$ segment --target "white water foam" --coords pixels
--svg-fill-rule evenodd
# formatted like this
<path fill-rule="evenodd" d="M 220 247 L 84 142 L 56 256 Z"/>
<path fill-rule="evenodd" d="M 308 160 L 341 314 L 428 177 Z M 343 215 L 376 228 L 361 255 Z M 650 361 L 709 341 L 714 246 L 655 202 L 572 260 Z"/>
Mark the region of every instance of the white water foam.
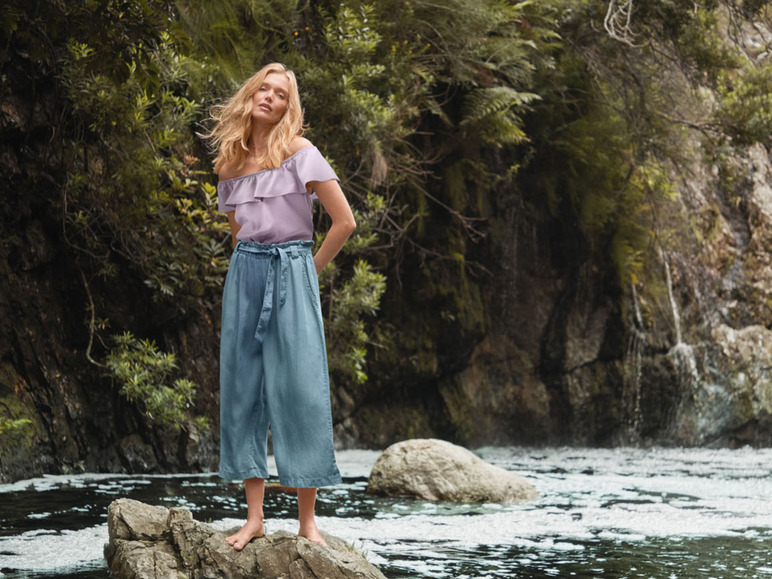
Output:
<path fill-rule="evenodd" d="M 109 474 L 100 474 L 88 473 L 90 474 L 72 475 L 44 475 L 41 477 L 23 480 L 7 484 L 0 484 L 0 493 L 20 492 L 33 490 L 37 492 L 45 492 L 51 490 L 56 490 L 66 485 L 72 488 L 86 488 L 91 482 L 114 479 L 121 475 Z"/>
<path fill-rule="evenodd" d="M 108 540 L 107 525 L 99 525 L 79 530 L 54 531 L 43 529 L 24 533 L 20 535 L 0 538 L 0 568 L 9 568 L 22 571 L 30 571 L 65 572 L 69 569 L 81 568 L 85 565 L 100 566 L 103 560 L 103 549 Z"/>

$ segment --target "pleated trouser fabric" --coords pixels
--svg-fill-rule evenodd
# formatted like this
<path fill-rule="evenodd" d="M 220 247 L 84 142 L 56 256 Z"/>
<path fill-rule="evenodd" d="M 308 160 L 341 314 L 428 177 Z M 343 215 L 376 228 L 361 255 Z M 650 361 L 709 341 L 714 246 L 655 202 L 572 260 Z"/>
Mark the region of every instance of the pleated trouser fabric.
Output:
<path fill-rule="evenodd" d="M 240 241 L 234 251 L 226 279 L 223 298 L 220 363 L 220 476 L 228 479 L 267 478 L 267 435 L 270 428 L 280 484 L 290 487 L 310 488 L 338 484 L 341 480 L 334 455 L 327 360 L 317 278 L 309 241 L 294 241 L 277 244 L 264 244 Z"/>

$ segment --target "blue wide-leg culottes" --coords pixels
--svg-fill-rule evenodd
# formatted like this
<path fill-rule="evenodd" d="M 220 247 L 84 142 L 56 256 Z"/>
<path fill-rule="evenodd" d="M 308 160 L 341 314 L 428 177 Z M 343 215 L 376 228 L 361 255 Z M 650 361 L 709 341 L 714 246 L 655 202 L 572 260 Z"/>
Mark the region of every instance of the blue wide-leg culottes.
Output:
<path fill-rule="evenodd" d="M 341 480 L 334 455 L 327 358 L 317 276 L 312 256 L 310 241 L 293 241 L 277 244 L 266 244 L 239 241 L 232 255 L 223 295 L 220 364 L 220 476 L 228 479 L 267 478 L 267 435 L 270 428 L 279 480 L 283 486 L 305 488 L 338 484 Z"/>

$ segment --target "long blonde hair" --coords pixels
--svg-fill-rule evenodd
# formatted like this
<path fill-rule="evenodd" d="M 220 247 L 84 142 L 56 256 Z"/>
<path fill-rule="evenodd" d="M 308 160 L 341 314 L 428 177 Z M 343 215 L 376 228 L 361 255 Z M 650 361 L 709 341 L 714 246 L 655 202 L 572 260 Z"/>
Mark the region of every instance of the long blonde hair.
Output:
<path fill-rule="evenodd" d="M 277 168 L 290 153 L 289 145 L 293 138 L 304 133 L 303 114 L 296 77 L 293 72 L 280 63 L 272 63 L 265 66 L 247 80 L 231 98 L 223 105 L 215 105 L 210 108 L 210 120 L 217 122 L 211 132 L 201 136 L 210 140 L 211 149 L 218 151 L 214 163 L 214 170 L 217 174 L 225 164 L 234 164 L 237 170 L 243 167 L 250 153 L 249 142 L 252 132 L 252 98 L 270 73 L 285 73 L 289 81 L 289 91 L 287 107 L 282 117 L 271 129 L 268 135 L 265 150 L 256 160 L 261 168 Z"/>

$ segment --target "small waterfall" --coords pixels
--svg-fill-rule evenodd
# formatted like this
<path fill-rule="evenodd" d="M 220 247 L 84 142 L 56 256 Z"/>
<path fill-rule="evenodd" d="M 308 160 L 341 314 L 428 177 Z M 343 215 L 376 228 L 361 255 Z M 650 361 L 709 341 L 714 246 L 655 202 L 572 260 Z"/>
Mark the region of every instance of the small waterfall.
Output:
<path fill-rule="evenodd" d="M 668 353 L 672 356 L 679 373 L 678 372 L 679 383 L 686 388 L 682 389 L 684 393 L 691 393 L 694 388 L 700 383 L 701 377 L 697 366 L 697 362 L 693 346 L 682 342 L 672 347 Z"/>
<path fill-rule="evenodd" d="M 700 435 L 694 430 L 695 425 L 698 390 L 701 386 L 702 379 L 699 371 L 694 346 L 681 342 L 672 347 L 669 354 L 672 358 L 676 373 L 677 392 L 672 409 L 669 413 L 669 437 L 671 441 L 678 442 L 684 439 L 692 440 Z"/>
<path fill-rule="evenodd" d="M 676 335 L 676 346 L 682 343 L 681 320 L 677 304 L 674 296 L 672 278 L 670 268 L 669 261 L 663 250 L 661 250 L 661 257 L 664 263 L 668 295 L 672 311 Z"/>
<path fill-rule="evenodd" d="M 642 383 L 641 379 L 643 360 L 643 354 L 645 346 L 645 334 L 635 331 L 630 337 L 625 358 L 625 364 L 626 372 L 624 382 L 624 407 L 626 411 L 626 443 L 635 444 L 640 438 L 642 419 L 641 403 L 642 393 Z"/>
<path fill-rule="evenodd" d="M 678 393 L 677 402 L 674 406 L 670 422 L 672 434 L 677 438 L 684 420 L 689 414 L 688 407 L 693 405 L 698 387 L 701 383 L 701 378 L 696 357 L 694 346 L 683 342 L 682 322 L 674 292 L 669 260 L 665 252 L 661 250 L 661 255 L 664 265 L 669 301 L 671 307 L 675 329 L 676 342 L 667 354 L 672 358 L 677 374 Z"/>
<path fill-rule="evenodd" d="M 633 331 L 629 340 L 625 356 L 625 374 L 623 386 L 623 402 L 626 416 L 625 425 L 625 444 L 636 444 L 640 438 L 642 419 L 642 413 L 641 409 L 643 356 L 646 344 L 646 336 L 643 330 L 644 326 L 643 318 L 640 310 L 639 299 L 635 282 L 631 282 L 631 291 L 635 317 Z"/>

